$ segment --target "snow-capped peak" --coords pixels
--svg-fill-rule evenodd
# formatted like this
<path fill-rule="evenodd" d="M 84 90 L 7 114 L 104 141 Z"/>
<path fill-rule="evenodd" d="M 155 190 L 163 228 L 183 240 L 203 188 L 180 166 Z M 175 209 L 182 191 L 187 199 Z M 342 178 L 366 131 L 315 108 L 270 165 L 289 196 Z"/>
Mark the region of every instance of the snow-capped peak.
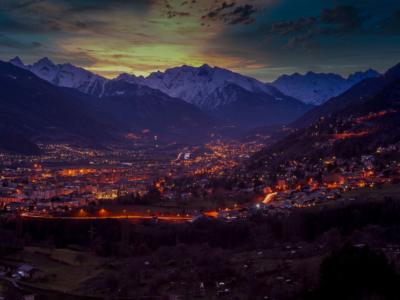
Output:
<path fill-rule="evenodd" d="M 113 80 L 118 81 L 125 81 L 131 83 L 144 85 L 145 79 L 143 76 L 136 76 L 132 74 L 124 73 L 123 73 L 119 75 Z"/>
<path fill-rule="evenodd" d="M 9 62 L 18 67 L 23 68 L 25 69 L 26 67 L 25 65 L 19 56 L 17 56 L 15 57 L 9 61 Z"/>
<path fill-rule="evenodd" d="M 369 69 L 364 72 L 356 72 L 348 76 L 347 81 L 354 83 L 357 83 L 365 79 L 370 78 L 375 78 L 380 76 L 380 73 L 372 69 Z"/>
<path fill-rule="evenodd" d="M 55 68 L 55 64 L 47 57 L 44 57 L 42 58 L 35 63 L 36 65 L 45 66 L 54 66 Z"/>
<path fill-rule="evenodd" d="M 9 61 L 16 66 L 29 70 L 40 78 L 60 87 L 66 87 L 78 89 L 82 92 L 98 96 L 102 94 L 104 89 L 104 85 L 107 80 L 100 76 L 90 72 L 82 68 L 80 68 L 68 63 L 64 64 L 56 64 L 46 57 L 42 58 L 33 64 L 31 65 L 24 65 L 19 56 Z"/>
<path fill-rule="evenodd" d="M 337 74 L 329 73 L 321 73 L 309 72 L 303 75 L 298 73 L 295 73 L 291 75 L 282 75 L 271 84 L 285 94 L 300 100 L 304 103 L 318 105 L 322 104 L 331 98 L 337 96 L 350 88 L 354 85 L 368 78 L 374 78 L 381 75 L 377 72 L 371 69 L 364 72 L 359 72 L 352 74 L 345 78 Z"/>
<path fill-rule="evenodd" d="M 33 64 L 29 69 L 39 77 L 50 82 L 52 82 L 57 75 L 58 71 L 58 67 L 49 59 L 46 57 L 44 57 Z"/>
<path fill-rule="evenodd" d="M 269 95 L 274 95 L 279 93 L 276 89 L 257 80 L 228 70 L 203 64 L 202 66 L 196 67 L 185 65 L 178 67 L 168 69 L 163 72 L 158 71 L 151 74 L 145 78 L 127 74 L 120 75 L 116 80 L 122 80 L 148 86 L 152 88 L 157 89 L 173 97 L 179 98 L 196 105 L 201 108 L 208 109 L 211 102 L 213 107 L 217 107 L 220 103 L 220 99 L 213 99 L 214 103 L 210 100 L 211 95 L 216 95 L 215 91 L 223 89 L 228 83 L 237 85 L 248 91 L 253 92 L 265 93 Z"/>

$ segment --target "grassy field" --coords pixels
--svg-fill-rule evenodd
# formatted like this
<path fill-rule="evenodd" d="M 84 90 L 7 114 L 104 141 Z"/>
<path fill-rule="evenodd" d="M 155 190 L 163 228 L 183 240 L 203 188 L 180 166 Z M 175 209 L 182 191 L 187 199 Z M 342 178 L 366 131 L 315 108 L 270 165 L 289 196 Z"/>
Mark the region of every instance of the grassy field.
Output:
<path fill-rule="evenodd" d="M 86 280 L 95 276 L 100 272 L 102 267 L 106 262 L 105 258 L 100 258 L 90 253 L 85 252 L 81 252 L 65 249 L 53 249 L 33 247 L 26 247 L 23 251 L 4 257 L 1 262 L 18 265 L 24 263 L 32 265 L 43 272 L 45 278 L 37 282 L 27 282 L 28 285 L 39 288 L 66 292 L 70 293 L 78 289 L 80 284 Z"/>

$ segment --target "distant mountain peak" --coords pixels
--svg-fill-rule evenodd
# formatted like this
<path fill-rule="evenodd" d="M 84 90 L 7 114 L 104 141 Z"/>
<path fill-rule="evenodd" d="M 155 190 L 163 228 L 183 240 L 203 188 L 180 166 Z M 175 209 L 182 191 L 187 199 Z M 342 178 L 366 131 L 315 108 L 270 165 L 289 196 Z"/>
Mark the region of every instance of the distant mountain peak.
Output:
<path fill-rule="evenodd" d="M 331 98 L 337 96 L 350 88 L 354 85 L 368 78 L 374 78 L 381 75 L 377 72 L 371 69 L 364 72 L 358 72 L 350 75 L 346 78 L 338 74 L 332 73 L 318 73 L 310 71 L 303 75 L 298 73 L 295 73 L 291 75 L 282 75 L 271 84 L 285 94 L 300 100 L 307 104 L 321 105 Z"/>
<path fill-rule="evenodd" d="M 361 71 L 350 74 L 347 78 L 348 81 L 357 83 L 367 78 L 375 78 L 380 76 L 381 74 L 375 70 L 371 69 L 369 69 L 363 72 Z"/>
<path fill-rule="evenodd" d="M 35 64 L 40 65 L 44 65 L 55 66 L 55 63 L 52 61 L 47 57 L 44 57 L 42 58 L 35 63 Z"/>
<path fill-rule="evenodd" d="M 304 76 L 314 76 L 318 74 L 312 71 L 308 71 Z"/>
<path fill-rule="evenodd" d="M 185 65 L 168 69 L 163 72 L 155 72 L 144 78 L 140 78 L 133 75 L 124 74 L 118 77 L 117 80 L 123 80 L 147 86 L 161 91 L 172 97 L 180 98 L 205 110 L 213 109 L 221 104 L 220 99 L 220 93 L 216 93 L 226 87 L 226 83 L 232 83 L 250 92 L 264 93 L 269 97 L 275 98 L 276 97 L 283 99 L 285 96 L 278 91 L 273 87 L 257 80 L 253 78 L 242 75 L 223 68 L 213 67 L 207 64 L 204 64 L 199 67 Z"/>
<path fill-rule="evenodd" d="M 122 73 L 120 74 L 115 78 L 113 79 L 116 80 L 124 80 L 128 81 L 133 78 L 145 78 L 142 76 L 137 76 L 133 74 L 126 73 Z"/>
<path fill-rule="evenodd" d="M 209 65 L 205 63 L 199 67 L 201 68 L 199 69 L 211 69 L 213 68 Z"/>
<path fill-rule="evenodd" d="M 43 57 L 31 65 L 24 65 L 22 61 L 18 56 L 9 61 L 16 66 L 30 71 L 40 78 L 49 82 L 57 86 L 64 87 L 75 88 L 82 92 L 97 96 L 101 96 L 104 90 L 104 85 L 107 80 L 102 77 L 84 69 L 73 65 L 69 63 L 59 64 L 55 63 L 47 57 Z"/>
<path fill-rule="evenodd" d="M 134 75 L 124 74 L 119 76 L 114 80 L 121 80 L 149 87 L 164 93 L 172 97 L 181 99 L 193 105 L 210 114 L 231 122 L 245 126 L 286 123 L 295 118 L 309 108 L 299 101 L 283 94 L 274 87 L 247 76 L 219 67 L 204 64 L 197 67 L 185 65 L 168 69 L 163 72 L 155 72 L 146 77 L 138 77 Z"/>
<path fill-rule="evenodd" d="M 386 71 L 384 75 L 387 77 L 399 77 L 400 75 L 400 63 L 397 64 Z"/>
<path fill-rule="evenodd" d="M 40 78 L 60 87 L 74 88 L 84 93 L 103 98 L 105 102 L 107 98 L 124 99 L 123 101 L 130 101 L 132 97 L 145 96 L 149 98 L 156 97 L 158 102 L 166 100 L 166 103 L 160 103 L 163 107 L 168 106 L 171 101 L 182 101 L 184 105 L 195 106 L 207 114 L 235 124 L 247 127 L 290 122 L 302 114 L 309 106 L 305 105 L 299 101 L 283 94 L 274 87 L 247 76 L 225 69 L 205 64 L 198 67 L 184 65 L 184 66 L 167 69 L 163 72 L 155 72 L 146 77 L 126 74 L 122 74 L 111 80 L 101 77 L 86 70 L 69 64 L 56 64 L 47 58 L 42 58 L 31 66 L 27 66 L 28 70 L 35 74 Z M 141 105 L 146 102 L 137 102 Z"/>
<path fill-rule="evenodd" d="M 9 61 L 9 62 L 18 67 L 25 68 L 25 65 L 19 56 L 15 56 L 14 58 Z"/>

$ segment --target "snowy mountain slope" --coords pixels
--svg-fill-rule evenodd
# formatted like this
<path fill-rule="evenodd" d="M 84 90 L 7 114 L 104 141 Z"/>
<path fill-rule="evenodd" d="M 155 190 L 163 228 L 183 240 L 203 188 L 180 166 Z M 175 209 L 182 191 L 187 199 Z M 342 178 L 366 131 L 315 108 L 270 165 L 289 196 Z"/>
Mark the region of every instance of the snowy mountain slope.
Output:
<path fill-rule="evenodd" d="M 19 56 L 17 56 L 15 57 L 9 61 L 9 62 L 15 66 L 19 67 L 20 68 L 27 69 L 27 65 L 26 67 L 22 61 Z"/>
<path fill-rule="evenodd" d="M 398 64 L 388 70 L 381 76 L 364 80 L 356 84 L 343 93 L 330 99 L 323 104 L 312 109 L 305 114 L 293 123 L 292 126 L 298 128 L 303 128 L 308 126 L 317 121 L 322 117 L 327 117 L 347 108 L 348 107 L 358 105 L 366 101 L 370 98 L 375 96 L 380 92 L 395 82 L 400 80 L 400 64 Z"/>
<path fill-rule="evenodd" d="M 364 72 L 359 72 L 352 74 L 346 79 L 339 75 L 330 73 L 319 73 L 309 72 L 303 75 L 297 73 L 290 75 L 282 75 L 271 84 L 283 93 L 298 99 L 307 104 L 321 105 L 329 99 L 341 94 L 356 84 L 368 78 L 375 78 L 381 75 L 374 70 L 371 69 Z"/>
<path fill-rule="evenodd" d="M 104 90 L 104 85 L 107 81 L 107 79 L 81 68 L 68 64 L 54 64 L 51 60 L 46 57 L 41 59 L 32 65 L 25 65 L 18 56 L 9 61 L 16 66 L 30 71 L 40 78 L 49 82 L 57 86 L 64 87 L 73 88 L 88 94 L 98 96 L 102 94 Z"/>
<path fill-rule="evenodd" d="M 200 67 L 184 66 L 169 69 L 164 72 L 155 72 L 145 78 L 127 74 L 122 74 L 114 81 L 124 81 L 147 86 L 160 91 L 172 97 L 179 98 L 220 119 L 237 124 L 245 128 L 249 128 L 267 125 L 288 123 L 305 113 L 311 106 L 284 94 L 274 87 L 249 77 L 221 68 L 204 65 Z"/>
<path fill-rule="evenodd" d="M 195 105 L 207 111 L 216 109 L 219 106 L 226 103 L 229 99 L 224 99 L 218 96 L 227 84 L 234 84 L 250 92 L 263 93 L 268 97 L 272 97 L 278 101 L 288 98 L 272 86 L 263 83 L 257 80 L 228 70 L 216 67 L 211 67 L 206 64 L 200 67 L 184 66 L 169 69 L 164 72 L 157 72 L 150 74 L 147 78 L 126 74 L 122 74 L 115 80 L 123 80 L 148 86 L 161 91 L 173 97 L 177 97 Z"/>
<path fill-rule="evenodd" d="M 195 106 L 208 114 L 226 121 L 235 123 L 243 127 L 260 126 L 291 122 L 311 108 L 300 101 L 284 94 L 274 87 L 249 77 L 221 68 L 204 65 L 200 67 L 183 66 L 169 69 L 164 72 L 155 72 L 146 77 L 137 77 L 133 75 L 122 74 L 113 80 L 109 80 L 85 70 L 69 64 L 56 65 L 46 57 L 29 66 L 24 65 L 18 57 L 9 62 L 17 66 L 27 69 L 43 79 L 57 86 L 73 88 L 90 95 L 103 98 L 109 96 L 108 88 L 111 83 L 123 82 L 146 87 L 173 98 L 180 99 L 189 104 Z M 113 90 L 113 97 L 126 97 L 131 91 L 123 89 L 132 85 L 118 85 L 121 90 Z M 142 92 L 139 88 L 137 92 Z"/>
<path fill-rule="evenodd" d="M 145 86 L 119 81 L 108 80 L 104 85 L 104 92 L 100 102 L 97 97 L 86 94 L 74 89 L 58 87 L 41 78 L 30 71 L 5 62 L 0 62 L 0 138 L 7 139 L 6 145 L 0 140 L 0 148 L 7 146 L 11 147 L 11 142 L 24 145 L 29 141 L 50 142 L 54 141 L 90 145 L 119 144 L 123 145 L 130 144 L 131 140 L 125 137 L 129 134 L 142 135 L 143 130 L 159 137 L 159 142 L 196 142 L 208 140 L 210 132 L 219 132 L 214 128 L 227 125 L 211 117 L 195 106 L 177 98 L 173 98 L 157 90 Z M 53 74 L 48 72 L 49 77 Z"/>

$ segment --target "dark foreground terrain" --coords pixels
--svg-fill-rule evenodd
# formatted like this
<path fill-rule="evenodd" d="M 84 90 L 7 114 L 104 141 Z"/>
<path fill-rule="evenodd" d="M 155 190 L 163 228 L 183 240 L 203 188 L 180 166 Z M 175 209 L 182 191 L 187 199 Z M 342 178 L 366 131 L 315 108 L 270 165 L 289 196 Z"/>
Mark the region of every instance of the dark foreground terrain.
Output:
<path fill-rule="evenodd" d="M 192 223 L 175 224 L 131 223 L 116 220 L 78 221 L 52 221 L 1 219 L 0 268 L 2 278 L 1 293 L 8 299 L 22 299 L 22 295 L 35 294 L 40 299 L 275 299 L 399 299 L 400 293 L 398 289 L 400 269 L 400 220 L 399 185 L 393 185 L 351 192 L 348 199 L 303 209 L 292 209 L 289 214 L 254 215 L 251 219 L 232 223 L 205 218 Z M 22 264 L 34 267 L 26 277 L 20 278 L 12 275 Z"/>

